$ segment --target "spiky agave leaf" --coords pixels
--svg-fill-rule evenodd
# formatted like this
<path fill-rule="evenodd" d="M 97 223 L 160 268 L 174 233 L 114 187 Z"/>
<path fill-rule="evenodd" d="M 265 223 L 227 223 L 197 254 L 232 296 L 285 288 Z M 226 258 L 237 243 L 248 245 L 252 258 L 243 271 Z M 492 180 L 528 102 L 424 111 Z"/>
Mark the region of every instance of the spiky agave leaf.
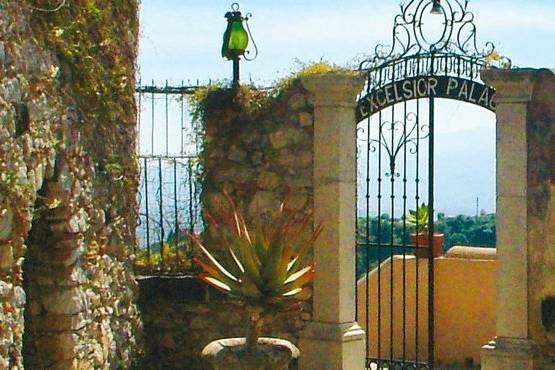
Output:
<path fill-rule="evenodd" d="M 262 225 L 256 225 L 256 228 L 253 237 L 254 240 L 252 245 L 259 260 L 261 261 L 265 260 L 267 254 L 269 249 L 270 244 L 265 236 L 264 230 Z"/>
<path fill-rule="evenodd" d="M 211 265 L 211 267 L 227 278 L 236 281 L 238 279 L 234 276 L 218 262 L 206 248 L 202 244 L 196 236 L 191 235 L 191 239 L 196 246 L 200 249 Z M 201 261 L 198 259 L 196 260 L 199 262 Z M 209 266 L 208 264 L 205 266 Z M 204 266 L 199 266 L 202 267 Z"/>
<path fill-rule="evenodd" d="M 268 252 L 267 252 L 264 260 L 264 264 L 261 269 L 262 275 L 265 280 L 269 281 L 273 279 L 278 278 L 280 261 L 283 254 L 287 248 L 281 243 L 273 243 L 275 244 L 270 244 Z"/>
<path fill-rule="evenodd" d="M 282 294 L 282 296 L 287 298 L 295 296 L 306 290 L 302 288 L 295 288 L 291 290 Z M 305 289 L 308 290 L 308 289 L 309 288 Z"/>
<path fill-rule="evenodd" d="M 243 265 L 240 261 L 235 253 L 232 248 L 228 248 L 228 250 L 233 260 L 240 271 L 243 275 L 245 272 L 245 270 Z"/>
<path fill-rule="evenodd" d="M 227 276 L 215 266 L 210 264 L 209 262 L 206 262 L 197 257 L 193 257 L 192 262 L 199 267 L 209 276 L 220 281 L 230 287 L 240 282 L 236 278 L 232 277 L 231 278 Z"/>
<path fill-rule="evenodd" d="M 252 247 L 252 241 L 245 220 L 238 210 L 235 204 L 228 194 L 224 193 L 225 198 L 229 201 L 229 209 L 224 208 L 222 204 L 218 204 L 220 214 L 218 218 L 224 220 L 221 223 L 217 222 L 215 217 L 211 215 L 206 219 L 209 219 L 215 233 L 215 239 L 219 239 L 231 253 L 233 260 L 239 261 L 238 265 L 240 270 L 244 275 L 242 280 L 249 280 L 258 285 L 262 284 L 262 281 L 259 270 L 261 263 L 259 258 L 254 251 Z"/>
<path fill-rule="evenodd" d="M 199 273 L 199 278 L 203 281 L 216 288 L 217 289 L 226 293 L 230 293 L 231 292 L 231 288 L 217 279 L 214 278 L 207 273 Z"/>
<path fill-rule="evenodd" d="M 304 301 L 307 300 L 312 297 L 312 288 L 308 286 L 304 286 L 306 287 L 299 288 L 295 288 L 294 290 L 287 292 L 281 296 L 285 298 L 285 302 L 289 305 L 293 304 L 300 301 Z"/>
<path fill-rule="evenodd" d="M 278 296 L 270 298 L 267 303 L 269 310 L 274 313 L 279 313 L 295 311 L 299 309 L 303 306 L 303 302 L 311 298 L 312 294 L 312 289 L 308 286 L 301 288 L 296 288 L 292 290 Z"/>
<path fill-rule="evenodd" d="M 316 226 L 315 231 L 308 233 L 307 231 L 311 224 L 312 212 L 299 219 L 287 205 L 290 195 L 271 216 L 265 215 L 256 216 L 254 224 L 249 225 L 235 203 L 228 194 L 223 194 L 228 203 L 226 208 L 221 202 L 216 203 L 217 214 L 206 217 L 212 230 L 211 234 L 215 240 L 221 243 L 222 250 L 227 250 L 225 263 L 218 263 L 215 259 L 196 238 L 195 244 L 200 248 L 206 259 L 196 262 L 203 270 L 202 280 L 253 307 L 261 307 L 266 313 L 273 313 L 290 311 L 302 306 L 298 302 L 309 299 L 312 291 L 310 285 L 314 278 L 314 265 L 305 263 L 312 244 L 322 230 L 321 225 Z"/>
<path fill-rule="evenodd" d="M 315 271 L 314 266 L 310 265 L 292 274 L 290 274 L 284 282 L 284 287 L 288 287 L 289 284 L 295 284 L 300 287 L 312 281 L 314 277 Z"/>
<path fill-rule="evenodd" d="M 288 277 L 288 268 L 289 262 L 294 255 L 294 251 L 291 245 L 285 246 L 280 255 L 278 263 L 275 264 L 268 268 L 266 274 L 268 281 L 269 288 L 274 290 L 280 292 L 284 284 Z"/>
<path fill-rule="evenodd" d="M 287 268 L 288 272 L 293 273 L 297 271 L 302 268 L 309 253 L 310 249 L 314 242 L 320 235 L 323 229 L 322 223 L 319 223 L 309 238 L 301 243 L 299 243 L 299 247 L 296 254 L 289 263 Z"/>
<path fill-rule="evenodd" d="M 236 276 L 241 276 L 244 272 L 244 268 L 240 261 L 237 257 L 237 254 L 234 250 L 233 242 L 234 238 L 230 236 L 228 231 L 227 233 L 209 212 L 205 211 L 205 217 L 208 222 L 208 224 L 213 232 L 215 239 L 219 240 L 222 245 L 222 249 L 228 252 L 229 255 L 224 253 L 223 257 L 227 263 L 227 266 L 230 272 Z"/>

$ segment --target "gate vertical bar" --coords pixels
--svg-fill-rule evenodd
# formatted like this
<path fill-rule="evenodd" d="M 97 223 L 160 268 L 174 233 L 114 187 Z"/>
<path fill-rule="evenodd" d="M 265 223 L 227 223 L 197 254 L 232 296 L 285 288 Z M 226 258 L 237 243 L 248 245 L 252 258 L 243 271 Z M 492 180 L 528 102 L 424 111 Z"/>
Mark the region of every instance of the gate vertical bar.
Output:
<path fill-rule="evenodd" d="M 415 258 L 415 309 L 415 362 L 418 363 L 419 357 L 419 277 L 420 273 L 419 258 Z M 415 186 L 416 190 L 415 197 L 415 209 L 419 208 L 420 174 L 419 168 L 420 154 L 419 150 L 420 148 L 420 99 L 416 99 L 416 105 L 417 114 L 416 121 L 417 127 L 416 134 L 417 138 L 416 143 L 416 165 Z M 415 232 L 418 236 L 419 230 L 418 217 L 416 219 Z M 419 244 L 419 238 L 416 236 L 415 254 Z M 419 62 L 417 68 L 421 67 L 420 66 Z"/>
<path fill-rule="evenodd" d="M 137 128 L 138 132 L 136 141 L 135 145 L 136 147 L 136 151 L 140 156 L 141 150 L 141 120 L 142 104 L 143 94 L 140 90 L 137 95 Z M 135 243 L 133 249 L 134 247 L 134 255 L 137 255 L 138 250 L 139 246 L 139 243 Z M 142 171 L 141 171 L 140 167 L 141 163 L 139 158 L 138 162 L 139 172 L 140 177 Z M 139 207 L 142 200 L 142 197 L 139 197 Z M 139 214 L 139 218 L 138 220 L 140 225 L 140 211 Z M 139 78 L 139 85 L 141 83 Z M 140 196 L 140 192 L 139 195 Z"/>
<path fill-rule="evenodd" d="M 429 250 L 428 259 L 428 345 L 428 364 L 433 370 L 434 356 L 434 264 L 433 245 L 434 223 L 434 140 L 435 98 L 430 95 L 429 102 L 429 127 L 430 131 L 429 140 L 429 160 L 428 207 L 429 211 L 428 230 L 428 246 Z"/>
<path fill-rule="evenodd" d="M 173 180 L 174 202 L 174 245 L 176 257 L 176 262 L 179 261 L 179 227 L 178 206 L 178 202 L 177 179 L 177 159 L 173 157 Z"/>
<path fill-rule="evenodd" d="M 164 232 L 163 215 L 164 217 L 163 210 L 163 192 L 162 169 L 162 158 L 158 158 L 158 167 L 159 189 L 159 216 L 160 238 L 160 258 L 161 270 L 163 270 L 165 262 L 164 259 L 164 241 L 165 237 Z"/>
<path fill-rule="evenodd" d="M 149 211 L 149 202 L 148 179 L 148 160 L 145 156 L 144 160 L 145 194 L 145 209 L 146 217 L 145 215 L 146 227 L 147 252 L 147 264 L 150 265 L 151 260 L 150 237 L 150 223 L 149 216 L 150 218 Z"/>
<path fill-rule="evenodd" d="M 364 247 L 366 252 L 365 265 L 366 287 L 366 308 L 365 312 L 366 312 L 365 322 L 367 330 L 367 344 L 366 348 L 367 358 L 369 357 L 369 349 L 370 329 L 370 312 L 369 308 L 370 292 L 369 269 L 370 265 L 371 242 L 370 229 L 370 163 L 371 141 L 371 120 L 369 115 L 367 122 L 367 133 L 366 164 L 366 228 L 365 243 Z"/>
<path fill-rule="evenodd" d="M 138 131 L 136 147 L 137 149 L 137 153 L 141 154 L 141 128 L 142 130 L 141 119 L 142 108 L 143 92 L 139 89 L 137 100 L 137 123 Z M 139 81 L 139 85 L 141 83 L 140 79 Z"/>
<path fill-rule="evenodd" d="M 193 175 L 192 160 L 193 159 L 189 158 L 188 163 L 188 174 L 189 196 L 189 215 L 190 233 L 194 233 L 194 224 L 195 226 L 194 217 L 195 217 L 193 207 L 194 202 L 196 202 L 196 194 L 193 199 Z M 192 249 L 192 247 L 191 247 L 188 252 L 191 253 Z"/>
<path fill-rule="evenodd" d="M 180 96 L 180 154 L 183 155 L 184 153 L 184 132 L 185 128 L 184 123 L 184 105 L 185 95 L 182 93 Z M 181 86 L 183 90 L 184 83 L 185 82 L 181 81 Z"/>
<path fill-rule="evenodd" d="M 360 322 L 359 312 L 358 289 L 359 254 L 361 250 L 360 245 L 360 235 L 359 230 L 358 211 L 359 207 L 358 200 L 358 188 L 359 184 L 358 167 L 356 167 L 355 188 L 355 208 L 354 212 L 355 222 L 354 228 L 355 240 L 355 246 L 354 244 L 355 252 L 355 307 L 355 321 Z M 358 137 L 358 132 L 359 132 L 357 124 L 355 124 L 355 163 L 359 164 L 358 163 L 359 156 Z"/>
<path fill-rule="evenodd" d="M 154 88 L 151 93 L 151 155 L 154 155 L 155 152 L 154 147 L 155 117 L 155 97 Z M 154 87 L 154 80 L 152 80 L 152 87 Z"/>
<path fill-rule="evenodd" d="M 428 259 L 428 348 L 428 364 L 433 370 L 434 360 L 434 259 L 433 246 L 434 224 L 434 150 L 435 98 L 434 94 L 430 92 L 429 103 L 429 135 L 428 142 L 429 146 L 428 161 L 429 166 L 428 181 L 428 207 L 429 211 L 428 218 L 428 246 L 429 250 Z M 435 59 L 433 53 L 431 59 L 431 75 L 433 76 L 435 70 L 434 65 Z"/>
<path fill-rule="evenodd" d="M 407 361 L 406 356 L 406 248 L 407 226 L 406 221 L 407 199 L 407 145 L 404 145 L 403 150 L 403 205 L 402 234 L 402 245 L 403 249 L 402 280 L 403 284 L 402 291 L 402 330 L 403 334 L 402 355 L 403 362 Z M 404 102 L 403 107 L 403 136 L 406 140 L 407 134 L 407 102 Z"/>
<path fill-rule="evenodd" d="M 381 215 L 381 201 L 382 167 L 382 145 L 378 144 L 378 175 L 377 179 L 378 183 L 378 191 L 377 200 L 378 206 L 377 215 L 377 238 L 378 282 L 378 294 L 376 298 L 378 307 L 377 306 L 378 326 L 377 330 L 378 346 L 378 358 L 381 358 L 381 352 L 382 348 L 381 343 L 381 312 L 382 308 L 381 301 L 381 295 L 382 291 L 381 286 L 381 248 L 382 244 Z M 379 117 L 379 136 L 378 140 L 381 141 L 382 139 L 383 128 L 382 123 L 382 113 L 380 110 Z"/>
<path fill-rule="evenodd" d="M 390 360 L 393 364 L 394 356 L 394 337 L 393 333 L 394 311 L 394 244 L 395 205 L 395 173 L 396 169 L 395 126 L 396 125 L 395 118 L 395 106 L 391 106 L 391 139 L 389 156 L 390 188 L 391 193 L 390 196 L 391 214 L 390 219 L 390 251 L 389 255 L 390 263 L 390 280 L 389 284 L 390 306 L 389 328 L 390 348 Z M 395 62 L 392 66 L 392 81 L 395 81 Z"/>
<path fill-rule="evenodd" d="M 167 91 L 168 87 L 168 82 L 166 79 L 166 85 L 165 102 L 165 150 L 166 156 L 169 156 L 169 95 Z"/>

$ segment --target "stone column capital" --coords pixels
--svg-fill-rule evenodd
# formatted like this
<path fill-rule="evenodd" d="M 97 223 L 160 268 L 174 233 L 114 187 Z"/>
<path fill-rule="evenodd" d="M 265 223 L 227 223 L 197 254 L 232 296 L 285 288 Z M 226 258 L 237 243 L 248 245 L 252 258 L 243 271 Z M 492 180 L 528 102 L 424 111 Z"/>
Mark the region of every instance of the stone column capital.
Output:
<path fill-rule="evenodd" d="M 315 107 L 356 107 L 356 96 L 362 91 L 364 83 L 364 76 L 356 74 L 349 74 L 338 72 L 330 72 L 328 73 L 322 73 L 305 75 L 300 78 L 301 83 L 305 89 L 309 91 L 312 95 L 311 102 Z"/>
<path fill-rule="evenodd" d="M 532 100 L 534 89 L 537 82 L 539 74 L 537 69 L 525 68 L 527 69 L 486 69 L 481 71 L 481 77 L 485 83 L 496 89 L 496 99 L 497 104 L 504 104 L 527 103 Z"/>

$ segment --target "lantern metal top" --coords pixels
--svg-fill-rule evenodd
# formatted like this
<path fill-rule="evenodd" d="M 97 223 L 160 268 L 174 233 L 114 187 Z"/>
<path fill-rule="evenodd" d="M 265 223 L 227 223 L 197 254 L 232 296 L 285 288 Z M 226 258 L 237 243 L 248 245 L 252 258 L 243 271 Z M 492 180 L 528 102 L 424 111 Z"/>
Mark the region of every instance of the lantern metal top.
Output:
<path fill-rule="evenodd" d="M 235 21 L 239 21 L 248 20 L 250 13 L 244 18 L 243 18 L 241 13 L 239 10 L 239 4 L 234 2 L 231 6 L 232 11 L 225 14 L 225 16 L 228 20 L 228 22 Z"/>

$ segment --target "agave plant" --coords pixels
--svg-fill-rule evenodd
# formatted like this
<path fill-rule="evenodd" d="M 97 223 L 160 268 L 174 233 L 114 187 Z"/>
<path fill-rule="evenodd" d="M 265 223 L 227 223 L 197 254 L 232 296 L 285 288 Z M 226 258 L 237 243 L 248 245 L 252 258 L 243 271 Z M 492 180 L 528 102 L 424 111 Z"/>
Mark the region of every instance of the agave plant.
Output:
<path fill-rule="evenodd" d="M 251 322 L 248 329 L 246 344 L 250 347 L 257 345 L 263 324 L 277 314 L 301 310 L 303 302 L 310 298 L 312 291 L 310 286 L 315 274 L 313 263 L 307 263 L 307 255 L 314 241 L 322 230 L 322 226 L 318 225 L 313 232 L 307 232 L 312 213 L 307 214 L 301 219 L 296 218 L 294 213 L 287 206 L 287 201 L 281 204 L 278 210 L 272 214 L 255 215 L 253 225 L 248 225 L 239 209 L 228 194 L 224 193 L 228 205 L 218 204 L 217 214 L 213 215 L 206 213 L 206 217 L 216 242 L 220 244 L 219 249 L 225 251 L 221 255 L 221 262 L 204 246 L 196 235 L 191 235 L 191 239 L 201 252 L 202 258 L 194 258 L 193 262 L 203 270 L 198 277 L 203 281 L 241 302 L 248 308 Z"/>
<path fill-rule="evenodd" d="M 422 202 L 422 205 L 415 210 L 409 210 L 409 214 L 406 219 L 407 224 L 415 227 L 419 233 L 424 233 L 428 231 L 429 221 L 429 212 L 428 205 Z"/>

